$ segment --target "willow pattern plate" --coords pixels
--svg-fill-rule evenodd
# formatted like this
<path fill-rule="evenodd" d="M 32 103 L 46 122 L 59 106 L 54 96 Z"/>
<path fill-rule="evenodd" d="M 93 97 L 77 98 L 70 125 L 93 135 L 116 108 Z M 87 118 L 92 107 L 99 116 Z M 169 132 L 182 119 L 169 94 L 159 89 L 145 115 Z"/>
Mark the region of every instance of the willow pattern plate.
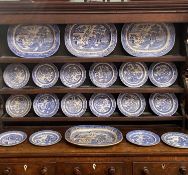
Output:
<path fill-rule="evenodd" d="M 178 100 L 176 96 L 174 94 L 166 93 L 162 94 L 157 93 L 153 94 L 152 94 L 149 99 L 149 103 L 152 110 L 156 115 L 161 116 L 171 116 L 176 113 L 176 112 L 178 108 Z"/>
<path fill-rule="evenodd" d="M 20 57 L 29 58 L 43 58 L 48 57 L 52 55 L 58 50 L 60 43 L 60 33 L 59 29 L 57 25 L 31 25 L 26 24 L 22 25 L 14 25 L 9 27 L 7 37 L 8 45 L 11 51 L 16 55 Z"/>
<path fill-rule="evenodd" d="M 111 63 L 94 63 L 91 67 L 89 71 L 89 75 L 92 82 L 94 84 L 99 87 L 109 87 L 114 84 L 117 79 L 118 75 L 117 69 L 115 65 Z"/>
<path fill-rule="evenodd" d="M 33 80 L 36 85 L 42 88 L 49 88 L 53 86 L 57 83 L 59 77 L 59 73 L 57 67 L 53 64 L 38 64 L 40 65 L 36 65 L 33 70 L 32 75 Z"/>
<path fill-rule="evenodd" d="M 121 132 L 117 129 L 112 127 L 107 126 L 91 125 L 82 125 L 78 126 L 75 126 L 68 129 L 65 134 L 65 139 L 69 142 L 76 145 L 88 147 L 100 147 L 111 146 L 119 143 L 123 140 L 123 136 Z"/>
<path fill-rule="evenodd" d="M 28 68 L 23 64 L 12 64 L 8 65 L 5 69 L 3 73 L 3 78 L 6 85 L 11 88 L 18 89 L 23 87 L 28 83 L 30 76 L 30 74 Z"/>
<path fill-rule="evenodd" d="M 156 134 L 150 131 L 142 130 L 135 130 L 128 132 L 126 135 L 126 139 L 130 142 L 137 145 L 142 146 L 153 146 L 159 143 L 160 141 L 160 137 Z"/>
<path fill-rule="evenodd" d="M 64 114 L 69 117 L 81 117 L 85 112 L 87 108 L 87 101 L 85 97 L 81 94 L 66 94 L 63 98 L 61 102 L 61 108 Z"/>
<path fill-rule="evenodd" d="M 176 67 L 174 63 L 161 62 L 159 63 L 154 63 L 150 66 L 149 71 L 149 78 L 152 83 L 156 86 L 161 87 L 168 87 L 172 85 L 176 80 L 178 76 L 178 72 Z"/>
<path fill-rule="evenodd" d="M 115 25 L 111 24 L 94 24 L 88 25 L 78 24 L 75 24 L 71 25 L 67 25 L 65 29 L 65 44 L 70 53 L 76 56 L 81 57 L 103 57 L 109 55 L 114 49 L 116 45 L 117 41 L 117 31 Z"/>
<path fill-rule="evenodd" d="M 14 146 L 20 144 L 26 140 L 27 138 L 27 134 L 21 131 L 7 131 L 9 132 L 4 132 L 0 134 L 0 146 Z"/>
<path fill-rule="evenodd" d="M 25 95 L 11 95 L 7 100 L 5 105 L 6 111 L 11 117 L 22 117 L 26 116 L 29 112 L 31 108 L 32 104 L 31 99 L 30 100 L 29 96 Z"/>
<path fill-rule="evenodd" d="M 121 34 L 121 39 L 123 47 L 127 53 L 128 52 L 131 55 L 139 57 L 157 57 L 162 56 L 166 54 L 173 48 L 175 41 L 175 28 L 173 24 L 161 23 L 131 23 L 129 24 L 124 24 Z"/>
<path fill-rule="evenodd" d="M 62 138 L 61 134 L 58 132 L 51 130 L 41 130 L 43 131 L 39 131 L 32 134 L 29 138 L 30 143 L 34 144 L 32 145 L 41 146 L 48 146 L 53 145 L 59 142 Z"/>

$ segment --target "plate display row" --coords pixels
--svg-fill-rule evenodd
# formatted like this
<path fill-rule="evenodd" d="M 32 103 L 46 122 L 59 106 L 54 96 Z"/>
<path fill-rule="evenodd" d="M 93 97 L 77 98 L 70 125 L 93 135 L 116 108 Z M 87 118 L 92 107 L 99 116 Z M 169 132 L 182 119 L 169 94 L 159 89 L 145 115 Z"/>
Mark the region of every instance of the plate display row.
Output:
<path fill-rule="evenodd" d="M 54 94 L 39 94 L 34 98 L 33 103 L 33 109 L 36 114 L 40 117 L 51 117 L 55 115 L 58 111 L 60 106 L 63 113 L 68 117 L 80 117 L 84 115 L 87 109 L 88 104 L 89 103 L 89 107 L 91 111 L 95 116 L 100 117 L 108 117 L 112 116 L 116 109 L 116 101 L 113 95 L 104 93 L 97 93 L 99 94 L 94 94 L 90 97 L 89 102 L 86 99 L 83 94 L 65 94 L 62 99 L 60 104 L 58 97 Z M 143 95 L 138 93 L 124 93 L 119 95 L 117 99 L 117 106 L 120 111 L 124 116 L 131 117 L 137 117 L 142 115 L 145 109 L 146 105 L 146 101 Z M 171 116 L 175 114 L 178 108 L 178 100 L 175 94 L 165 93 L 163 94 L 155 93 L 150 95 L 149 100 L 149 104 L 151 109 L 156 115 L 161 116 Z M 29 96 L 25 95 L 11 95 L 7 100 L 5 106 L 7 114 L 12 117 L 23 117 L 27 115 L 31 109 L 32 106 L 32 102 Z"/>
<path fill-rule="evenodd" d="M 174 84 L 178 76 L 178 72 L 175 64 L 170 62 L 164 62 L 152 63 L 148 71 L 148 69 L 145 63 L 137 62 L 128 62 L 126 63 L 122 63 L 118 72 L 117 67 L 112 63 L 93 63 L 89 70 L 89 76 L 92 83 L 97 87 L 106 88 L 111 86 L 115 83 L 118 78 L 118 74 L 123 84 L 128 87 L 140 87 L 144 85 L 147 81 L 148 77 L 153 84 L 158 87 L 168 87 Z M 53 64 L 38 64 L 33 68 L 32 73 L 32 77 L 33 81 L 38 87 L 43 88 L 49 88 L 54 86 L 58 82 L 59 77 L 64 86 L 74 88 L 81 86 L 85 82 L 86 78 L 86 71 L 83 65 L 78 63 L 65 63 L 61 68 L 59 72 L 57 67 Z M 5 69 L 3 73 L 3 78 L 6 85 L 11 88 L 17 89 L 22 88 L 28 84 L 30 78 L 30 74 L 29 70 L 26 65 L 22 64 L 9 64 Z"/>
<path fill-rule="evenodd" d="M 129 54 L 133 56 L 142 57 L 158 57 L 166 54 L 173 48 L 175 41 L 175 28 L 173 24 L 161 23 L 130 23 L 124 25 L 121 32 L 121 39 L 122 45 L 125 51 Z M 59 48 L 60 44 L 60 31 L 58 25 L 53 25 L 45 24 L 41 25 L 37 24 L 32 25 L 26 24 L 24 25 L 20 24 L 10 26 L 7 33 L 7 37 L 8 45 L 11 51 L 16 55 L 20 57 L 29 58 L 42 58 L 49 57 L 57 52 Z M 103 57 L 108 55 L 115 49 L 117 42 L 117 30 L 114 24 L 72 24 L 66 26 L 65 31 L 64 39 L 65 45 L 68 51 L 73 55 L 80 57 Z"/>

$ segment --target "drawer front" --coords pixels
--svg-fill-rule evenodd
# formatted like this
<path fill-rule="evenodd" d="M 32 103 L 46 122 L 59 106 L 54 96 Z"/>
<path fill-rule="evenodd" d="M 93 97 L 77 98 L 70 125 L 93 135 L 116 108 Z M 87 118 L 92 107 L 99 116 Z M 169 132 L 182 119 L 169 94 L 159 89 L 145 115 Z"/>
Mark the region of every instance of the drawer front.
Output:
<path fill-rule="evenodd" d="M 133 175 L 188 175 L 188 162 L 136 162 L 134 163 L 133 164 Z"/>

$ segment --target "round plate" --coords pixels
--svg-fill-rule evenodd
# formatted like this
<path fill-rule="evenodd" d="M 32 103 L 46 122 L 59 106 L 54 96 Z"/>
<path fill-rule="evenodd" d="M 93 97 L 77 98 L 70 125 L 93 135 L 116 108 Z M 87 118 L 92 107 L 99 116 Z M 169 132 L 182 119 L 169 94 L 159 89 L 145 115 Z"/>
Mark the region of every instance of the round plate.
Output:
<path fill-rule="evenodd" d="M 62 83 L 66 86 L 71 88 L 75 88 L 81 86 L 84 82 L 86 78 L 86 71 L 85 69 L 81 64 L 77 63 L 68 63 L 63 65 L 60 71 L 60 78 Z"/>
<path fill-rule="evenodd" d="M 53 86 L 57 83 L 59 77 L 59 73 L 57 67 L 53 64 L 38 64 L 40 65 L 36 65 L 33 70 L 32 75 L 33 80 L 36 85 L 42 88 L 49 88 Z"/>
<path fill-rule="evenodd" d="M 124 84 L 129 87 L 139 87 L 145 84 L 148 78 L 148 70 L 146 65 L 144 64 L 146 63 L 134 62 L 126 62 L 128 63 L 123 63 L 120 68 L 119 73 L 120 78 L 123 83 Z"/>
<path fill-rule="evenodd" d="M 9 132 L 4 132 L 0 134 L 0 145 L 3 146 L 14 146 L 20 144 L 26 140 L 27 136 L 27 134 L 21 131 L 7 131 Z"/>
<path fill-rule="evenodd" d="M 128 52 L 131 55 L 139 57 L 157 57 L 162 56 L 166 54 L 173 48 L 175 41 L 175 28 L 173 24 L 159 23 L 131 23 L 129 24 L 124 24 L 121 34 L 121 39 L 123 47 L 127 53 Z"/>
<path fill-rule="evenodd" d="M 109 55 L 114 49 L 116 45 L 117 41 L 117 31 L 115 25 L 111 24 L 94 24 L 88 25 L 78 24 L 75 24 L 71 25 L 67 25 L 65 29 L 65 44 L 70 53 L 76 56 L 81 57 L 103 57 Z"/>
<path fill-rule="evenodd" d="M 28 82 L 30 77 L 30 74 L 28 69 L 25 65 L 21 64 L 12 64 L 8 65 L 5 69 L 3 74 L 3 78 L 5 83 L 8 87 L 16 89 L 24 87 Z"/>
<path fill-rule="evenodd" d="M 69 117 L 81 117 L 85 112 L 87 108 L 87 101 L 85 97 L 81 94 L 66 94 L 63 98 L 61 102 L 61 108 L 64 114 Z"/>
<path fill-rule="evenodd" d="M 177 132 L 170 132 L 163 134 L 161 137 L 162 141 L 168 145 L 173 147 L 180 148 L 188 148 L 188 135 L 183 133 Z"/>
<path fill-rule="evenodd" d="M 14 25 L 9 27 L 7 37 L 8 45 L 12 52 L 16 55 L 20 57 L 29 58 L 43 58 L 48 57 L 52 55 L 58 50 L 60 43 L 60 33 L 59 29 L 57 25 L 30 25 L 27 24 L 23 25 Z"/>
<path fill-rule="evenodd" d="M 59 142 L 62 138 L 61 134 L 58 132 L 50 130 L 41 130 L 43 131 L 39 131 L 32 134 L 29 138 L 30 143 L 34 144 L 32 145 L 41 146 L 48 146 L 53 145 Z"/>
<path fill-rule="evenodd" d="M 33 108 L 36 114 L 40 117 L 50 117 L 54 116 L 57 112 L 59 108 L 59 101 L 58 97 L 54 94 L 38 94 L 35 98 L 33 104 Z"/>
<path fill-rule="evenodd" d="M 90 110 L 91 108 L 92 113 L 98 117 L 110 117 L 114 112 L 116 108 L 116 102 L 113 96 L 110 94 L 98 93 L 100 94 L 93 94 L 90 99 L 89 102 Z"/>
<path fill-rule="evenodd" d="M 176 67 L 174 63 L 161 62 L 159 63 L 154 63 L 150 66 L 149 71 L 149 78 L 152 83 L 156 86 L 161 87 L 168 87 L 172 85 L 176 80 L 178 76 L 178 72 Z"/>
<path fill-rule="evenodd" d="M 126 139 L 130 142 L 137 145 L 142 146 L 153 146 L 159 143 L 160 141 L 160 137 L 156 134 L 152 132 L 144 130 L 135 130 L 128 132 L 126 135 Z"/>
<path fill-rule="evenodd" d="M 94 84 L 98 87 L 101 87 L 106 88 L 104 87 L 109 87 L 114 84 L 117 79 L 118 75 L 117 69 L 115 65 L 111 63 L 94 63 L 91 67 L 89 71 L 89 75 L 92 82 Z"/>
<path fill-rule="evenodd" d="M 166 93 L 162 94 L 156 93 L 154 94 L 152 94 L 149 99 L 149 103 L 152 110 L 156 115 L 161 116 L 172 116 L 177 111 L 178 107 L 178 100 L 176 96 L 174 94 Z"/>
<path fill-rule="evenodd" d="M 22 117 L 26 116 L 29 112 L 31 108 L 32 104 L 31 99 L 30 100 L 29 96 L 25 95 L 11 95 L 7 100 L 5 105 L 6 111 L 11 117 Z"/>
<path fill-rule="evenodd" d="M 120 94 L 118 97 L 117 102 L 118 107 L 122 114 L 126 115 L 124 116 L 133 117 L 137 117 L 139 116 L 144 112 L 146 105 L 145 99 L 143 95 L 142 94 L 132 93 L 134 94 L 125 93 L 124 94 Z"/>

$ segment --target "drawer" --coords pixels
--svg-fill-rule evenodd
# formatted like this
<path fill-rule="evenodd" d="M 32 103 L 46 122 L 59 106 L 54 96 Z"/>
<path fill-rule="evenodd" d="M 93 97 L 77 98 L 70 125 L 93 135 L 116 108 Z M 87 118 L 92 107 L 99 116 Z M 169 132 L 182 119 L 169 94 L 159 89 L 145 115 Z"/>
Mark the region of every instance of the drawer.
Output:
<path fill-rule="evenodd" d="M 187 175 L 188 173 L 188 162 L 134 162 L 133 165 L 133 175 Z"/>

